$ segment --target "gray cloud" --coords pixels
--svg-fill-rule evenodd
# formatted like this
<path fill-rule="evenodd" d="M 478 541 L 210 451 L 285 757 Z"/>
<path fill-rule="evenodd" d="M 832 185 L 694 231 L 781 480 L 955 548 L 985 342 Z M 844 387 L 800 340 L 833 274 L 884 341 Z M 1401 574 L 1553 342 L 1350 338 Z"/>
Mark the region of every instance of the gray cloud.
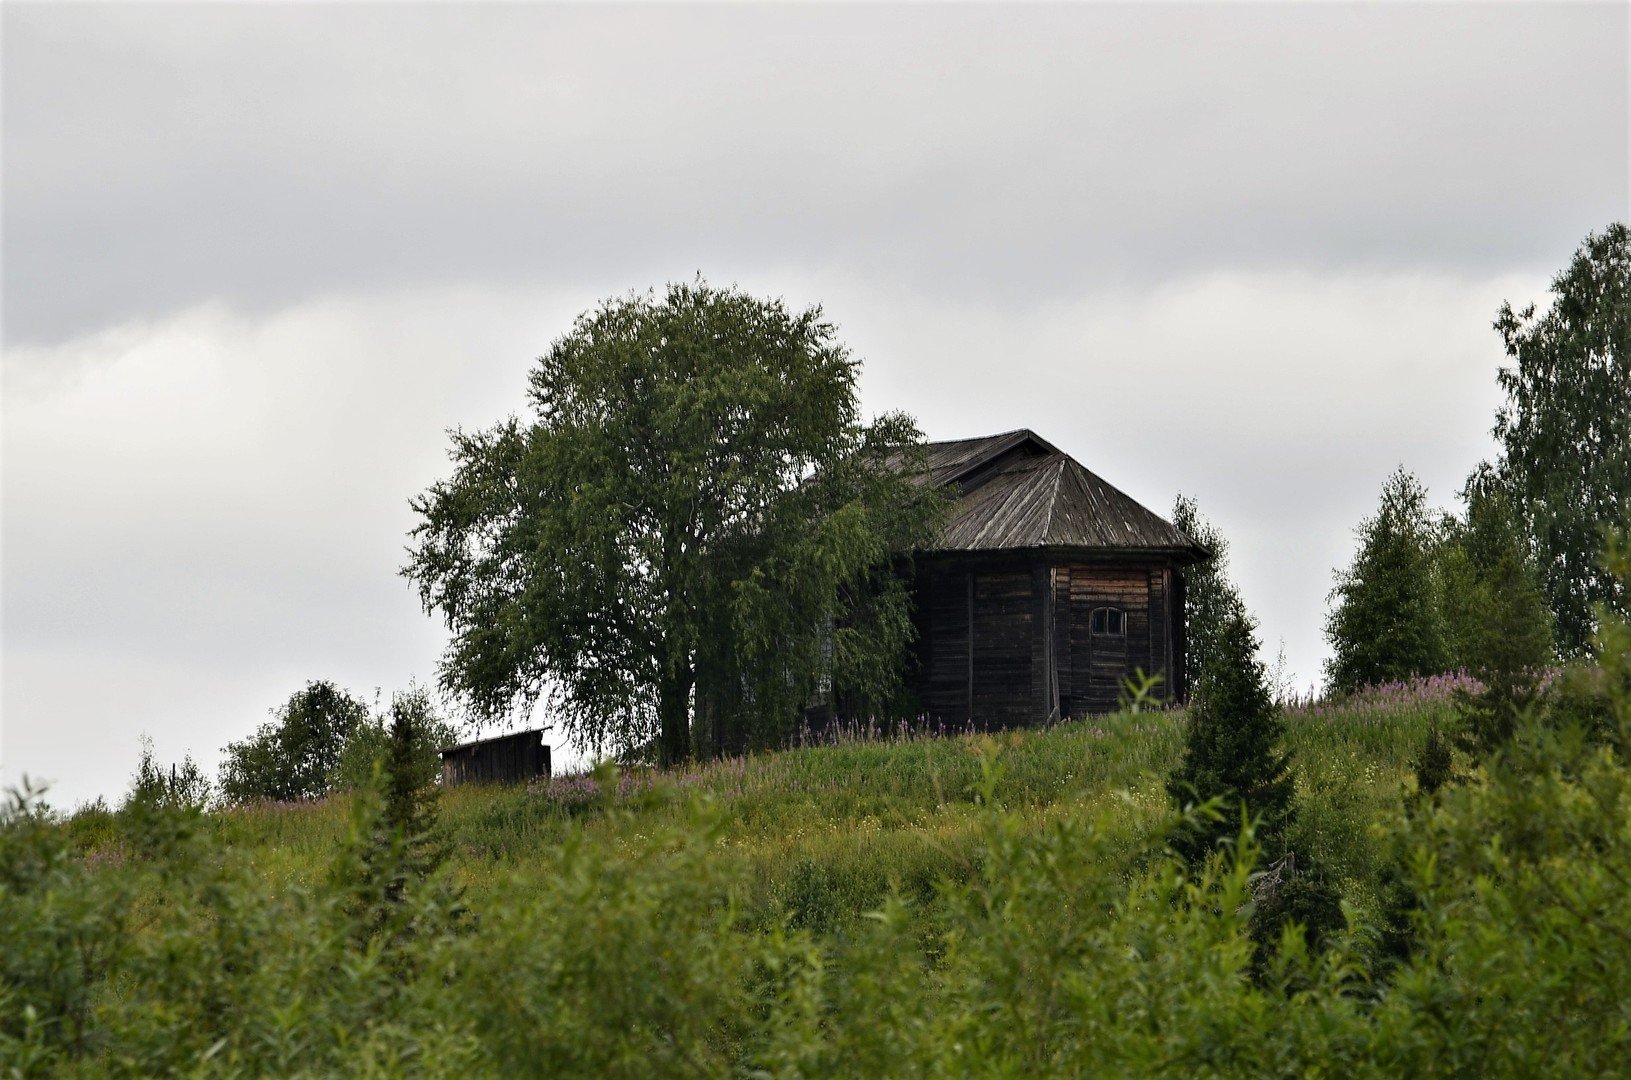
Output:
<path fill-rule="evenodd" d="M 939 293 L 1020 303 L 1223 267 L 1552 265 L 1559 242 L 1624 213 L 1627 190 L 1627 9 L 1609 5 L 608 8 L 483 6 L 7 7 L 4 51 L 7 339 L 48 340 L 131 317 L 152 317 L 207 296 L 267 308 L 336 288 L 527 280 L 544 287 L 607 277 L 643 285 L 657 267 L 760 267 L 786 262 L 868 272 Z"/>
<path fill-rule="evenodd" d="M 526 365 L 597 298 L 695 273 L 827 309 L 865 365 L 865 407 L 911 411 L 936 439 L 1032 426 L 1157 511 L 1183 489 L 1234 539 L 1236 570 L 1271 650 L 1280 637 L 1305 684 L 1318 676 L 1324 595 L 1386 473 L 1402 461 L 1445 503 L 1488 445 L 1500 346 L 1488 324 L 1500 300 L 1536 300 L 1585 232 L 1627 212 L 1627 9 L 1620 5 L 996 7 L 9 6 L 4 19 L 4 679 L 3 783 L 44 773 L 65 802 L 120 789 L 146 730 L 167 759 L 191 750 L 208 764 L 307 678 L 330 677 L 364 692 L 431 676 L 443 636 L 395 573 L 412 519 L 406 500 L 445 471 L 446 427 L 485 424 L 522 407 Z"/>

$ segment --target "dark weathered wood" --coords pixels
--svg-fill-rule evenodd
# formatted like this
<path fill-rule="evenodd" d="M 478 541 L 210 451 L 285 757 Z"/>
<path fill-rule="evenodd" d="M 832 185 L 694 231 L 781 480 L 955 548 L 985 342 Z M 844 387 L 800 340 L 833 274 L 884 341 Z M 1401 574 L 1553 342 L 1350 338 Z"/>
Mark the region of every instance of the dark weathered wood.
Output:
<path fill-rule="evenodd" d="M 1066 719 L 1076 714 L 1073 675 L 1074 669 L 1070 635 L 1070 590 L 1071 572 L 1069 564 L 1049 567 L 1053 585 L 1054 617 L 1051 650 L 1055 658 L 1056 677 L 1059 684 L 1059 714 Z"/>
<path fill-rule="evenodd" d="M 1008 551 L 1049 547 L 1082 549 L 1108 553 L 1138 553 L 1189 562 L 1209 554 L 1189 537 L 1029 430 L 1021 430 L 983 438 L 928 444 L 925 455 L 928 472 L 917 474 L 918 482 L 946 486 L 958 495 L 935 551 Z"/>
<path fill-rule="evenodd" d="M 1032 646 L 1033 602 L 1030 570 L 1023 568 L 977 572 L 972 575 L 972 653 L 971 718 L 976 727 L 991 728 L 1034 724 L 1038 719 L 1038 703 L 1032 695 Z"/>
<path fill-rule="evenodd" d="M 1189 673 L 1186 662 L 1188 629 L 1186 620 L 1187 590 L 1186 578 L 1181 569 L 1172 573 L 1174 587 L 1171 593 L 1169 610 L 1172 628 L 1173 652 L 1172 671 L 1173 699 L 1179 702 L 1187 702 L 1189 690 Z"/>
<path fill-rule="evenodd" d="M 923 716 L 947 726 L 1010 727 L 1116 709 L 1128 679 L 1136 670 L 1163 677 L 1162 693 L 1181 701 L 1185 694 L 1182 566 L 1208 556 L 1199 544 L 1027 430 L 979 439 L 929 445 L 923 482 L 944 485 L 956 495 L 949 526 L 933 549 L 916 554 L 913 587 L 918 638 L 912 677 Z M 1092 611 L 1105 606 L 1122 613 L 1124 635 L 1093 634 Z"/>
<path fill-rule="evenodd" d="M 1037 616 L 1031 640 L 1033 675 L 1033 697 L 1039 704 L 1045 721 L 1051 722 L 1060 716 L 1057 673 L 1055 668 L 1054 629 L 1055 599 L 1052 578 L 1052 569 L 1041 559 L 1032 564 L 1032 590 Z"/>
<path fill-rule="evenodd" d="M 542 742 L 542 730 L 533 730 L 481 740 L 446 748 L 440 752 L 444 785 L 469 783 L 523 783 L 551 773 L 550 748 Z"/>

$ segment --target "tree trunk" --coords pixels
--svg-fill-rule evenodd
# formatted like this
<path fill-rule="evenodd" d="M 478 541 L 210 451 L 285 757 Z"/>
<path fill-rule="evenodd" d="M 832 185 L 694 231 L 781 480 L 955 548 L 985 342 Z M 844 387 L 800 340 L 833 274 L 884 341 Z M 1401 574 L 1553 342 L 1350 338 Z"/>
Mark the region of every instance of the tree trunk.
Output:
<path fill-rule="evenodd" d="M 660 764 L 666 768 L 685 762 L 691 757 L 690 708 L 690 696 L 695 677 L 693 669 L 687 662 L 677 672 L 664 676 L 659 687 L 659 713 L 660 725 L 659 746 Z"/>

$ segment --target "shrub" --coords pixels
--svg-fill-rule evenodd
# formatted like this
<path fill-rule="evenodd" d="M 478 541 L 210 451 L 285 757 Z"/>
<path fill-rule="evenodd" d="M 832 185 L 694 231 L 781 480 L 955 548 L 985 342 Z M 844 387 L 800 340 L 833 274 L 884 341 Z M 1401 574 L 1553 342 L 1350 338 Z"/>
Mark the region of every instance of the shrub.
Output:
<path fill-rule="evenodd" d="M 71 849 L 68 831 L 58 826 L 35 790 L 9 791 L 0 807 L 0 1067 L 10 1062 L 19 1073 L 44 1073 L 59 1056 L 85 1053 L 94 1047 L 94 1003 L 101 985 L 129 948 L 131 881 L 126 875 L 96 875 Z"/>
<path fill-rule="evenodd" d="M 416 691 L 394 696 L 383 753 L 375 760 L 371 779 L 354 797 L 352 832 L 335 869 L 335 886 L 347 896 L 346 908 L 354 923 L 354 936 L 363 947 L 373 943 L 399 952 L 400 942 L 430 933 L 440 933 L 453 928 L 463 913 L 459 891 L 438 875 L 450 851 L 439 827 L 434 756 L 427 761 L 426 749 L 432 717 L 424 693 Z"/>
<path fill-rule="evenodd" d="M 456 729 L 437 713 L 426 689 L 411 686 L 407 691 L 394 694 L 387 715 L 366 716 L 359 720 L 346 737 L 328 782 L 333 790 L 358 790 L 372 783 L 376 766 L 384 760 L 391 744 L 391 727 L 396 717 L 403 716 L 410 733 L 410 769 L 418 786 L 434 783 L 440 774 L 439 750 L 456 741 Z"/>
<path fill-rule="evenodd" d="M 167 771 L 155 761 L 150 740 L 144 735 L 141 740 L 142 752 L 125 801 L 121 805 L 121 812 L 127 812 L 139 804 L 162 805 L 201 810 L 210 803 L 213 787 L 189 753 L 179 765 L 172 764 Z"/>
<path fill-rule="evenodd" d="M 315 798 L 327 793 L 344 744 L 356 728 L 370 717 L 367 705 L 326 681 L 313 681 L 274 712 L 274 722 L 262 725 L 252 738 L 227 745 L 219 779 L 223 800 L 237 804 L 258 800 L 288 801 Z"/>

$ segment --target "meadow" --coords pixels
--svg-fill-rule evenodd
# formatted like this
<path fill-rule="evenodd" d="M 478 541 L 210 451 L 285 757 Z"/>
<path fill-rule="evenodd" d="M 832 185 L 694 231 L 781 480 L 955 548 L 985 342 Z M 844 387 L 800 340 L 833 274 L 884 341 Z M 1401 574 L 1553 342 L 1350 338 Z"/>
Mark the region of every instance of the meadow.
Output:
<path fill-rule="evenodd" d="M 1258 867 L 1249 827 L 1233 856 L 1191 874 L 1164 847 L 1180 818 L 1163 785 L 1183 743 L 1183 710 L 1128 711 L 1034 731 L 846 740 L 664 772 L 607 770 L 519 787 L 446 789 L 438 807 L 449 859 L 431 879 L 410 883 L 389 933 L 359 933 L 356 898 L 367 819 L 348 799 L 212 811 L 86 812 L 65 821 L 14 804 L 1 833 L 0 1063 L 12 1075 L 1098 1076 L 1103 1075 L 1603 1075 L 1623 1070 L 1631 1044 L 1631 778 L 1615 754 L 1574 733 L 1535 727 L 1507 754 L 1430 801 L 1415 798 L 1413 764 L 1431 727 L 1455 727 L 1454 680 L 1440 678 L 1287 709 L 1288 740 L 1299 788 L 1293 840 L 1318 855 L 1342 889 L 1349 929 L 1316 953 L 1293 928 L 1268 952 L 1255 951 L 1248 930 Z"/>

